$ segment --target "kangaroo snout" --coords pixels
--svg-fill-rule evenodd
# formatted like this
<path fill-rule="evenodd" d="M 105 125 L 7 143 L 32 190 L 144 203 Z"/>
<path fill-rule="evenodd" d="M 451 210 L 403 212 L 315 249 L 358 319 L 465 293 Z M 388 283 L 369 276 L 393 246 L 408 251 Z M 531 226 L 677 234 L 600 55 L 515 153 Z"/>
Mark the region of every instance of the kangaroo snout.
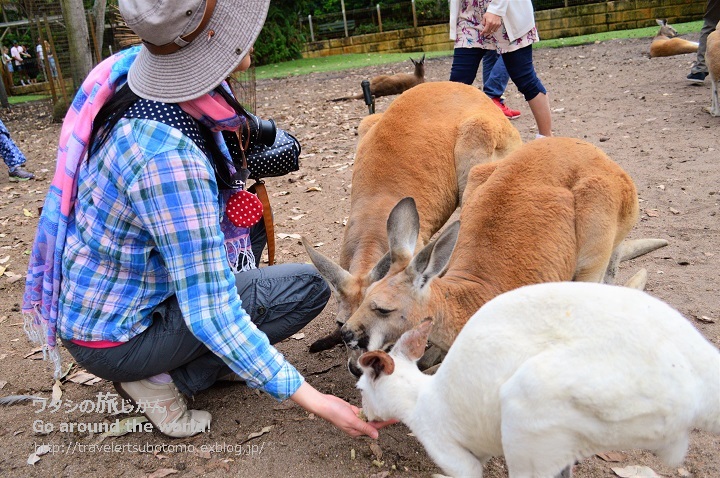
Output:
<path fill-rule="evenodd" d="M 359 349 L 367 349 L 368 337 L 361 335 L 346 324 L 340 329 L 341 336 L 343 341 L 347 347 L 354 350 Z"/>

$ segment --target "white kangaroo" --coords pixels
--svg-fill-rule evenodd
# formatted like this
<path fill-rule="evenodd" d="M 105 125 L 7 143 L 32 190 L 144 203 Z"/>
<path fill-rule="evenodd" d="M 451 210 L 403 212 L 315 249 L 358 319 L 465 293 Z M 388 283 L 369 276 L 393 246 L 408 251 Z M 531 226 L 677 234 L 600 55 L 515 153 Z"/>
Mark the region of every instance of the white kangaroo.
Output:
<path fill-rule="evenodd" d="M 334 333 L 313 343 L 309 351 L 315 352 L 329 348 L 341 342 L 339 329 L 357 308 L 363 299 L 367 287 L 385 275 L 390 264 L 388 249 L 386 222 L 390 212 L 400 199 L 409 196 L 414 198 L 421 215 L 419 226 L 419 243 L 423 245 L 441 228 L 461 203 L 469 171 L 474 165 L 501 159 L 523 144 L 519 133 L 487 96 L 476 88 L 458 82 L 427 82 L 412 88 L 396 98 L 384 112 L 364 117 L 358 128 L 359 138 L 354 163 L 349 215 L 340 252 L 339 265 L 316 250 L 304 239 L 304 245 L 313 263 L 331 286 L 338 302 L 337 329 Z"/>
<path fill-rule="evenodd" d="M 650 57 L 663 57 L 689 53 L 694 53 L 698 51 L 699 43 L 686 40 L 681 38 L 677 38 L 678 33 L 673 27 L 669 25 L 665 19 L 657 19 L 656 22 L 660 25 L 660 29 L 652 41 L 650 48 Z"/>
<path fill-rule="evenodd" d="M 423 354 L 432 323 L 427 321 L 402 335 L 389 354 L 383 351 L 366 352 L 359 360 L 364 372 L 357 385 L 362 393 L 363 411 L 369 420 L 399 419 L 410 428 L 438 466 L 449 476 L 482 478 L 484 464 L 490 457 L 504 455 L 511 478 L 531 478 L 570 477 L 574 461 L 605 451 L 635 448 L 650 449 L 669 465 L 678 465 L 687 453 L 689 433 L 694 427 L 720 434 L 720 353 L 677 310 L 639 290 L 601 284 L 566 282 L 530 285 L 500 295 L 483 306 L 467 323 L 434 376 L 421 373 L 414 362 Z"/>
<path fill-rule="evenodd" d="M 711 86 L 712 90 L 711 97 L 712 103 L 709 111 L 711 115 L 716 117 L 720 116 L 720 33 L 720 22 L 717 23 L 716 28 L 708 37 L 707 40 L 706 54 L 705 55 L 711 81 Z"/>
<path fill-rule="evenodd" d="M 411 198 L 402 200 L 389 216 L 388 229 L 393 272 L 368 287 L 364 300 L 342 328 L 343 339 L 352 349 L 387 349 L 404 332 L 430 316 L 435 323 L 431 342 L 446 351 L 468 319 L 480 306 L 501 293 L 529 284 L 555 281 L 613 282 L 619 261 L 635 257 L 668 244 L 662 239 L 623 241 L 638 220 L 639 209 L 636 189 L 631 177 L 594 145 L 575 139 L 554 137 L 531 141 L 499 161 L 475 166 L 470 172 L 459 223 L 445 229 L 438 238 L 412 257 L 415 248 L 419 219 Z"/>

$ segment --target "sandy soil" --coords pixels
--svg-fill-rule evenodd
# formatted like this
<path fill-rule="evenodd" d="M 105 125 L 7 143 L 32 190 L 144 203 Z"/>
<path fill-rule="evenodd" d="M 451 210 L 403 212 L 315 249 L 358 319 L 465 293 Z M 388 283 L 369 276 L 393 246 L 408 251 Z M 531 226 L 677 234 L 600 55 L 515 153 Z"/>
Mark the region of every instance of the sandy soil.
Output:
<path fill-rule="evenodd" d="M 710 104 L 710 85 L 691 86 L 684 80 L 694 56 L 648 59 L 649 39 L 608 42 L 564 49 L 536 51 L 536 68 L 551 94 L 555 134 L 585 139 L 601 147 L 635 179 L 641 200 L 642 217 L 631 237 L 667 237 L 670 246 L 622 266 L 621 281 L 643 266 L 650 272 L 648 290 L 680 310 L 713 344 L 720 344 L 720 307 L 718 275 L 720 268 L 720 230 L 718 223 L 720 188 L 720 118 L 711 118 L 702 108 Z M 302 477 L 388 476 L 417 477 L 439 472 L 407 428 L 399 424 L 383 430 L 374 452 L 369 439 L 351 439 L 291 403 L 280 404 L 239 384 L 218 386 L 195 397 L 192 407 L 209 410 L 214 418 L 211 432 L 190 439 L 172 440 L 152 431 L 102 439 L 96 432 L 59 430 L 62 423 L 82 425 L 116 420 L 107 413 L 72 411 L 66 406 L 55 414 L 28 403 L 0 408 L 0 476 L 88 476 L 102 473 L 131 477 L 174 473 L 178 476 L 279 476 Z M 327 103 L 327 99 L 359 91 L 359 81 L 377 74 L 412 70 L 409 62 L 343 72 L 257 82 L 258 113 L 295 133 L 303 145 L 301 172 L 268 181 L 279 233 L 308 235 L 324 254 L 337 258 L 348 208 L 357 124 L 368 111 L 363 102 Z M 0 116 L 29 159 L 28 168 L 38 173 L 38 180 L 17 184 L 0 175 L 0 268 L 7 268 L 0 281 L 0 395 L 31 394 L 49 397 L 53 383 L 48 370 L 23 333 L 19 311 L 25 269 L 40 206 L 52 176 L 59 125 L 51 124 L 49 103 L 35 103 L 0 112 Z M 344 369 L 345 352 L 340 347 L 313 356 L 307 352 L 309 344 L 332 329 L 336 306 L 332 300 L 322 315 L 304 330 L 304 339 L 286 341 L 278 346 L 315 387 L 359 404 L 353 378 Z M 695 432 L 683 469 L 665 467 L 650 453 L 623 449 L 613 463 L 591 456 L 574 469 L 579 478 L 615 477 L 611 468 L 644 464 L 664 477 L 689 476 L 708 478 L 720 476 L 720 437 Z M 108 381 L 86 386 L 67 381 L 62 384 L 64 401 L 96 401 L 99 392 L 113 392 Z M 507 92 L 508 104 L 523 113 L 514 123 L 526 142 L 536 135 L 529 109 L 512 84 Z M 308 258 L 296 238 L 278 239 L 278 262 L 305 262 Z M 451 58 L 427 60 L 428 81 L 446 80 L 449 74 Z M 42 443 L 56 447 L 33 465 L 27 465 L 28 456 Z M 507 476 L 502 459 L 492 459 L 485 474 L 493 478 Z M 50 434 L 33 430 L 37 420 L 55 426 Z M 377 99 L 377 111 L 384 111 L 392 97 Z M 249 434 L 273 427 L 261 436 L 248 440 Z"/>

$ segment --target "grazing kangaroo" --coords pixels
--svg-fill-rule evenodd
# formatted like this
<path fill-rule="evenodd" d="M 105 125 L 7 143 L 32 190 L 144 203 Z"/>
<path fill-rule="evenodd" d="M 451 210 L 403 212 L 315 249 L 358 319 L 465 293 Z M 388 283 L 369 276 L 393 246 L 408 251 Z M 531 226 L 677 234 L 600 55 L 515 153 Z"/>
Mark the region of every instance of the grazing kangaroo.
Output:
<path fill-rule="evenodd" d="M 403 199 L 391 213 L 387 223 L 392 270 L 396 271 L 368 287 L 364 300 L 342 328 L 343 341 L 352 349 L 369 350 L 387 349 L 404 332 L 428 317 L 434 320 L 431 342 L 446 352 L 472 314 L 492 298 L 504 292 L 533 283 L 564 281 L 613 282 L 619 262 L 654 250 L 668 244 L 665 240 L 653 239 L 622 241 L 640 218 L 636 188 L 630 176 L 594 145 L 577 139 L 554 137 L 538 139 L 524 145 L 499 162 L 476 165 L 469 175 L 459 222 L 451 225 L 413 257 L 419 220 L 412 198 Z M 351 360 L 349 367 L 352 373 L 359 372 Z"/>
<path fill-rule="evenodd" d="M 678 33 L 673 27 L 669 25 L 665 19 L 657 19 L 657 24 L 661 26 L 657 34 L 653 39 L 650 48 L 650 58 L 671 56 L 688 53 L 693 53 L 697 52 L 699 44 L 696 42 L 689 41 L 681 38 L 677 38 Z"/>
<path fill-rule="evenodd" d="M 373 96 L 378 97 L 400 94 L 409 89 L 424 82 L 425 69 L 424 68 L 425 55 L 423 54 L 422 58 L 418 61 L 410 59 L 414 66 L 414 74 L 401 73 L 390 75 L 379 75 L 370 79 L 370 90 Z M 355 99 L 363 99 L 364 95 L 361 93 L 357 95 L 342 97 L 329 100 L 334 102 Z"/>
<path fill-rule="evenodd" d="M 716 30 L 709 35 L 707 39 L 707 46 L 705 56 L 711 82 L 711 97 L 712 103 L 709 111 L 711 115 L 716 117 L 720 116 L 720 97 L 719 99 L 720 90 L 720 21 L 716 26 Z"/>
<path fill-rule="evenodd" d="M 389 256 L 381 260 L 388 250 L 386 221 L 391 210 L 403 197 L 412 196 L 422 217 L 417 232 L 420 244 L 425 245 L 460 205 L 470 169 L 477 164 L 501 159 L 522 144 L 519 133 L 488 97 L 476 88 L 456 82 L 427 82 L 407 91 L 394 100 L 385 112 L 366 116 L 359 125 L 359 136 L 354 165 L 349 216 L 337 264 L 317 251 L 307 241 L 303 241 L 311 260 L 331 286 L 338 301 L 337 323 L 341 327 L 361 303 L 368 286 L 385 275 L 390 263 Z M 341 342 L 339 327 L 333 334 L 314 343 L 310 350 L 315 352 L 329 348 Z"/>
<path fill-rule="evenodd" d="M 602 452 L 640 448 L 651 450 L 669 465 L 678 466 L 687 452 L 690 430 L 697 428 L 720 434 L 720 353 L 678 311 L 642 291 L 600 284 L 563 282 L 526 286 L 501 295 L 484 305 L 466 324 L 433 377 L 419 371 L 414 361 L 423 354 L 432 323 L 428 321 L 403 334 L 389 354 L 381 351 L 366 352 L 359 360 L 364 372 L 357 385 L 362 394 L 363 411 L 369 420 L 399 419 L 406 424 L 445 473 L 459 477 L 483 477 L 483 465 L 490 457 L 504 455 L 510 478 L 570 476 L 575 461 Z"/>

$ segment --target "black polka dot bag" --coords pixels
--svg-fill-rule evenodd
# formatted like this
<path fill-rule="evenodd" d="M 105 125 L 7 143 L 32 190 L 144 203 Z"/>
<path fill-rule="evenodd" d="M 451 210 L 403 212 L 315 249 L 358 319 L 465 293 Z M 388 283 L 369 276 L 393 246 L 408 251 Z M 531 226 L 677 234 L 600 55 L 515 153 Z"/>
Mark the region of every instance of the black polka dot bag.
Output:
<path fill-rule="evenodd" d="M 301 151 L 301 146 L 299 142 L 293 135 L 277 127 L 275 141 L 271 146 L 264 145 L 259 142 L 254 142 L 245 153 L 246 160 L 251 179 L 281 176 L 299 170 L 299 158 Z M 224 134 L 227 144 L 232 156 L 239 155 L 239 143 L 236 138 Z"/>

